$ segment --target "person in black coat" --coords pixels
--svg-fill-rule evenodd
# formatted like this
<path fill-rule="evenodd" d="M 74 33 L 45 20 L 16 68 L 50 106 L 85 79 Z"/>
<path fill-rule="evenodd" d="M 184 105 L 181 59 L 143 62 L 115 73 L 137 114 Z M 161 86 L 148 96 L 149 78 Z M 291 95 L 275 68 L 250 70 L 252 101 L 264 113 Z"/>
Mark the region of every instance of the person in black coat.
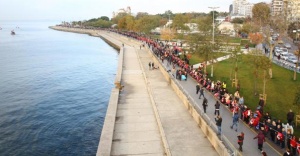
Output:
<path fill-rule="evenodd" d="M 218 135 L 222 134 L 221 133 L 222 117 L 219 115 L 218 116 L 217 115 L 215 119 L 218 130 L 217 136 Z"/>
<path fill-rule="evenodd" d="M 287 120 L 290 126 L 291 124 L 292 126 L 292 122 L 294 121 L 294 112 L 292 112 L 291 108 L 290 110 L 287 114 Z"/>
<path fill-rule="evenodd" d="M 204 113 L 206 113 L 206 109 L 208 105 L 208 102 L 206 98 L 204 97 L 203 103 L 202 103 L 204 111 Z"/>
<path fill-rule="evenodd" d="M 200 86 L 199 82 L 196 86 L 196 94 L 198 94 L 200 90 Z"/>
<path fill-rule="evenodd" d="M 214 115 L 218 114 L 219 116 L 220 114 L 220 110 L 219 112 L 220 106 L 220 104 L 218 100 L 217 99 L 215 106 L 215 110 Z"/>

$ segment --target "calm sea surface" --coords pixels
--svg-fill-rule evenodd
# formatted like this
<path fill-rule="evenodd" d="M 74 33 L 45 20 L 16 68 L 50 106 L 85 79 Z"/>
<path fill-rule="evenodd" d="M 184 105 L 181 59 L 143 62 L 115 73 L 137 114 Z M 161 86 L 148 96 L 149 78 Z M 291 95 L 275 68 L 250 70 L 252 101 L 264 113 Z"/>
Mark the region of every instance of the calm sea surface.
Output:
<path fill-rule="evenodd" d="M 95 155 L 99 140 L 110 94 L 117 67 L 117 51 L 112 48 L 99 38 L 91 37 L 87 35 L 55 31 L 47 28 L 48 26 L 57 24 L 59 22 L 32 22 L 0 21 L 0 60 L 0 156 L 16 155 L 20 156 L 69 155 Z M 13 36 L 9 34 L 12 28 L 17 34 Z"/>

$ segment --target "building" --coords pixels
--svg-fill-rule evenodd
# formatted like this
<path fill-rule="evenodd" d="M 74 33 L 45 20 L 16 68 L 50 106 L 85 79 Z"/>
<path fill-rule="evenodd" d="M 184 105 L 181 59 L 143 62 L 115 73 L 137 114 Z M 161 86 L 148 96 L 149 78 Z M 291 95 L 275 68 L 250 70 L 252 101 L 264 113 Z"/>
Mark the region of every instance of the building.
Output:
<path fill-rule="evenodd" d="M 231 15 L 234 16 L 251 17 L 252 17 L 252 9 L 254 5 L 255 4 L 247 2 L 247 0 L 233 0 L 232 9 L 230 6 Z"/>
<path fill-rule="evenodd" d="M 271 15 L 273 16 L 284 15 L 284 3 L 283 1 L 285 0 L 272 0 L 271 7 Z"/>
<path fill-rule="evenodd" d="M 131 9 L 129 6 L 125 9 L 126 8 L 122 8 L 115 12 L 113 12 L 113 14 L 112 18 L 116 17 L 118 14 L 122 13 L 131 14 Z"/>

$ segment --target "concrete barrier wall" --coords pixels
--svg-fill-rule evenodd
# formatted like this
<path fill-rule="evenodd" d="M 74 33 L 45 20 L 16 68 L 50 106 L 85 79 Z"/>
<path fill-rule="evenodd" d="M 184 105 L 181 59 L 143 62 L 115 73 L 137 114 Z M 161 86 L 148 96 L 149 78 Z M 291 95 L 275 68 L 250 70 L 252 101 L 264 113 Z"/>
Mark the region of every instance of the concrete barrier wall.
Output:
<path fill-rule="evenodd" d="M 115 122 L 116 115 L 117 111 L 117 107 L 119 98 L 119 92 L 121 88 L 122 90 L 121 80 L 122 76 L 123 64 L 124 50 L 121 46 L 118 60 L 118 64 L 117 73 L 115 79 L 115 88 L 112 89 L 110 98 L 105 118 L 99 143 L 96 156 L 110 156 L 111 152 L 113 137 Z"/>
<path fill-rule="evenodd" d="M 222 142 L 221 142 L 216 134 L 210 126 L 206 122 L 198 112 L 193 105 L 189 102 L 188 98 L 175 82 L 173 78 L 170 77 L 170 75 L 164 68 L 159 61 L 149 49 L 148 52 L 154 59 L 155 64 L 159 66 L 159 68 L 166 79 L 174 90 L 178 96 L 182 101 L 185 106 L 200 128 L 204 133 L 207 137 L 207 138 L 215 149 L 219 155 L 224 156 L 229 156 L 230 154 L 227 149 Z"/>

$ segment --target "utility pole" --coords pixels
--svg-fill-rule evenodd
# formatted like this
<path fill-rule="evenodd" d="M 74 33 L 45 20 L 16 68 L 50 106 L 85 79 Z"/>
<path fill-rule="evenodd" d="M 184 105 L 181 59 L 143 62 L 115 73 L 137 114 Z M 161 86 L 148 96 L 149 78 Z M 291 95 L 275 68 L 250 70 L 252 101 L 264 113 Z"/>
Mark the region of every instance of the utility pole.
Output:
<path fill-rule="evenodd" d="M 214 49 L 214 42 L 215 44 L 214 36 L 215 32 L 214 34 L 215 25 L 215 21 L 214 16 L 215 9 L 218 9 L 220 7 L 207 7 L 211 9 L 212 9 L 213 13 L 213 26 L 212 39 L 212 43 L 213 47 L 211 48 L 213 48 L 212 52 Z M 213 61 L 212 59 L 211 68 L 211 77 L 213 77 Z"/>
<path fill-rule="evenodd" d="M 169 30 L 169 43 L 167 44 L 170 44 L 171 31 L 170 24 L 170 13 L 168 14 L 169 18 L 169 22 L 168 20 L 169 26 L 168 24 Z"/>

